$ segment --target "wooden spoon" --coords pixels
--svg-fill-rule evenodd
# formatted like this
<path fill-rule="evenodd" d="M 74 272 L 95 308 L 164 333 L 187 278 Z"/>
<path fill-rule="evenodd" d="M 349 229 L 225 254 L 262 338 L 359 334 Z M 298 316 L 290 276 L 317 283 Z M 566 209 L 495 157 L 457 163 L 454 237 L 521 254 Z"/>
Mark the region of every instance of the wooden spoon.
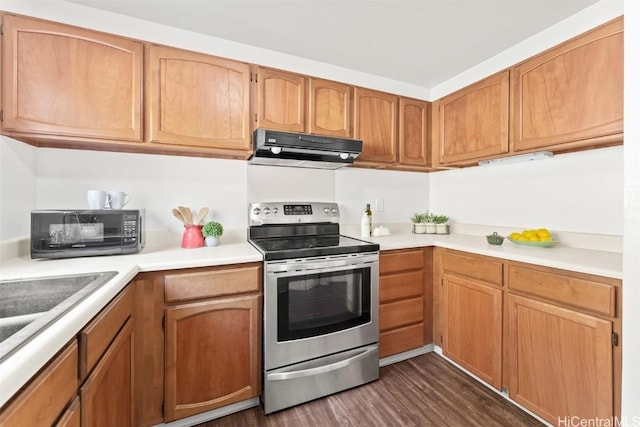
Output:
<path fill-rule="evenodd" d="M 185 224 L 185 220 L 182 214 L 178 209 L 174 208 L 172 210 L 173 215 L 182 223 Z"/>
<path fill-rule="evenodd" d="M 184 224 L 187 225 L 192 225 L 193 223 L 192 221 L 193 217 L 191 209 L 183 206 L 178 206 L 178 209 L 184 218 Z"/>
<path fill-rule="evenodd" d="M 208 207 L 204 207 L 199 210 L 195 223 L 196 225 L 200 225 L 203 219 L 207 216 L 209 212 L 209 208 Z"/>

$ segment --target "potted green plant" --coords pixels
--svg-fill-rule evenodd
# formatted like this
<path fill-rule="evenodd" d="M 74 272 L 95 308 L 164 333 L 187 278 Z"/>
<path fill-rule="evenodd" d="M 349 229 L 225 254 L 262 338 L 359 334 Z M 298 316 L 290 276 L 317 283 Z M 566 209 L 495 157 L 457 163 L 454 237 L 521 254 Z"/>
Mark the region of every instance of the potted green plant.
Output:
<path fill-rule="evenodd" d="M 414 213 L 410 219 L 413 224 L 413 232 L 416 234 L 424 234 L 426 231 L 425 218 L 425 214 L 421 213 Z"/>
<path fill-rule="evenodd" d="M 449 219 L 449 217 L 445 215 L 434 215 L 433 220 L 433 221 L 436 225 L 436 230 L 437 234 L 448 234 L 449 232 L 447 223 Z"/>
<path fill-rule="evenodd" d="M 219 245 L 219 238 L 223 233 L 223 226 L 219 223 L 214 221 L 210 221 L 205 224 L 202 228 L 202 235 L 204 236 L 206 245 L 210 247 L 217 246 Z"/>
<path fill-rule="evenodd" d="M 425 214 L 426 232 L 428 234 L 434 234 L 437 232 L 436 227 L 434 220 L 435 215 L 432 213 L 428 212 Z"/>

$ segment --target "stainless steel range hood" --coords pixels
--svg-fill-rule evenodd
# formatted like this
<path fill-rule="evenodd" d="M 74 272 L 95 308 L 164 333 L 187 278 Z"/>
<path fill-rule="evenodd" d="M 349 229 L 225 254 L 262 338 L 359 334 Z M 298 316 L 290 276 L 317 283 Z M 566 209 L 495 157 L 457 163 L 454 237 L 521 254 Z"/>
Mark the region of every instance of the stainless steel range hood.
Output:
<path fill-rule="evenodd" d="M 276 131 L 262 129 L 258 129 L 254 132 L 253 139 L 254 152 L 249 161 L 250 164 L 325 169 L 336 169 L 351 165 L 362 151 L 362 141 L 350 139 L 346 139 L 305 134 Z"/>

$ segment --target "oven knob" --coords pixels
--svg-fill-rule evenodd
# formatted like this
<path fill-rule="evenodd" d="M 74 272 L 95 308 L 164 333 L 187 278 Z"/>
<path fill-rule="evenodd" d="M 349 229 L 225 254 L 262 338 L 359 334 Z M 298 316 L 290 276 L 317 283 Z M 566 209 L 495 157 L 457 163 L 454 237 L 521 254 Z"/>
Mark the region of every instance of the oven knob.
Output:
<path fill-rule="evenodd" d="M 328 207 L 325 207 L 323 210 L 323 211 L 325 214 L 329 214 L 330 210 Z"/>
<path fill-rule="evenodd" d="M 331 208 L 332 215 L 333 214 L 337 214 L 338 212 L 339 211 L 335 208 Z"/>
<path fill-rule="evenodd" d="M 274 215 L 278 213 L 278 208 L 276 207 L 275 206 L 272 210 L 272 212 Z"/>
<path fill-rule="evenodd" d="M 264 215 L 268 215 L 271 211 L 269 207 L 266 207 L 262 209 Z"/>
<path fill-rule="evenodd" d="M 260 212 L 261 210 L 259 209 L 261 208 L 255 207 L 252 212 L 253 212 L 254 215 L 258 215 Z"/>

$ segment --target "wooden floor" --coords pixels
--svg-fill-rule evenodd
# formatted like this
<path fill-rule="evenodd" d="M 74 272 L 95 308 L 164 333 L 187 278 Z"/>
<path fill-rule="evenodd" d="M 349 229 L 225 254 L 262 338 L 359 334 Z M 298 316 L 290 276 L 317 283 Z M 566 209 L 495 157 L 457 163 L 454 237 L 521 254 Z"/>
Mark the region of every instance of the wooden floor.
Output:
<path fill-rule="evenodd" d="M 503 398 L 460 371 L 435 353 L 430 353 L 381 368 L 379 380 L 362 386 L 265 416 L 261 407 L 256 407 L 199 425 L 199 427 L 242 426 L 306 427 L 307 426 L 463 426 L 510 426 L 544 426 L 542 424 Z"/>

